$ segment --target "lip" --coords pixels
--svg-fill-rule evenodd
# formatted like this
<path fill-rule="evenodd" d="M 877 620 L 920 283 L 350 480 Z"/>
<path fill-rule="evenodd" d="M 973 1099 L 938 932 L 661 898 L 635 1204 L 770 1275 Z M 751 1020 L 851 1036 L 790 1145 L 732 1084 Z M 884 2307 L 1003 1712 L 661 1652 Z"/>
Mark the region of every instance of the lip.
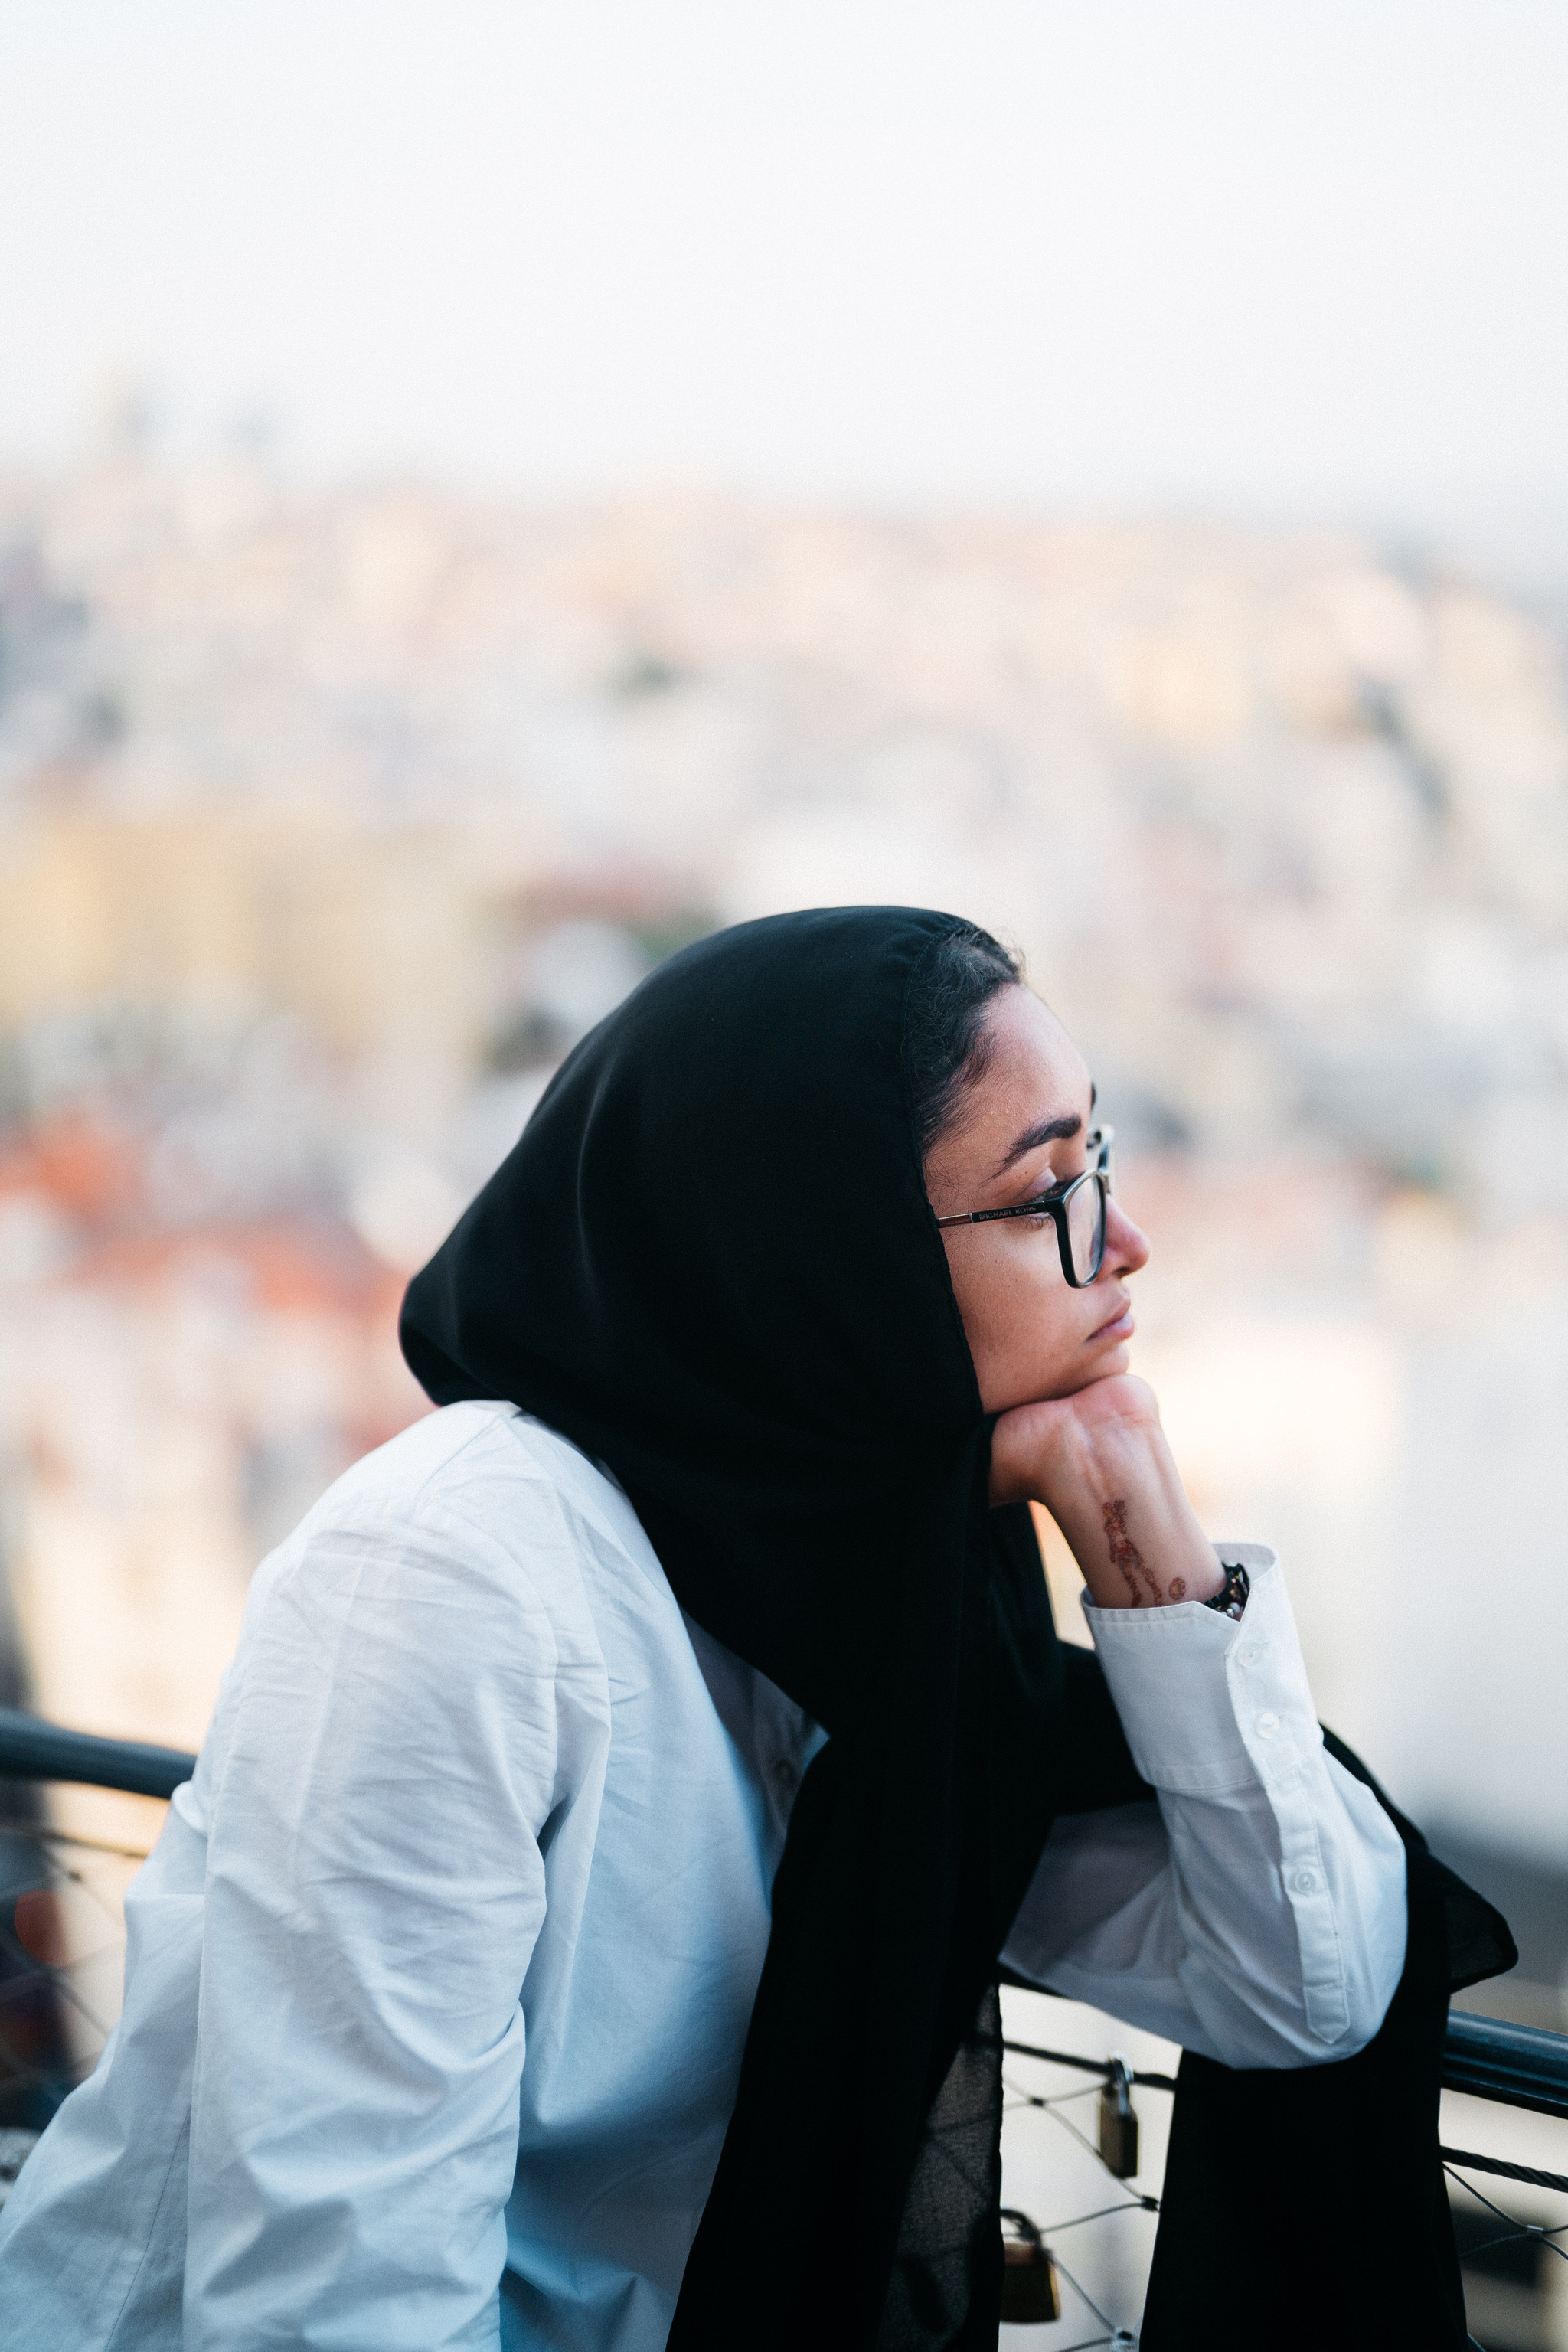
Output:
<path fill-rule="evenodd" d="M 1135 1327 L 1131 1302 L 1123 1300 L 1113 1317 L 1089 1336 L 1088 1345 L 1104 1341 L 1121 1342 L 1131 1337 Z"/>

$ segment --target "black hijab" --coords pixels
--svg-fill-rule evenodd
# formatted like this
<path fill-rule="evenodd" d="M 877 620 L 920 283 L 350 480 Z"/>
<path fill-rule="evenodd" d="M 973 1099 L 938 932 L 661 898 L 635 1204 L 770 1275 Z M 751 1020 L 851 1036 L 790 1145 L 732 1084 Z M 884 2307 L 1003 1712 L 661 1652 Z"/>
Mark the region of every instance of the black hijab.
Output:
<path fill-rule="evenodd" d="M 1027 1515 L 987 1509 L 990 1432 L 922 1178 L 902 1050 L 906 1004 L 923 961 L 960 924 L 934 911 L 870 908 L 782 915 L 713 935 L 663 963 L 563 1064 L 515 1149 L 409 1290 L 401 1331 L 409 1364 L 434 1399 L 510 1398 L 612 1468 L 639 1513 L 680 1603 L 709 1633 L 781 1686 L 831 1735 L 802 1783 L 774 1889 L 772 1933 L 728 2134 L 668 2338 L 673 2352 L 697 2347 L 994 2346 L 1000 2288 L 996 1958 L 1062 1799 L 1064 1674 Z"/>

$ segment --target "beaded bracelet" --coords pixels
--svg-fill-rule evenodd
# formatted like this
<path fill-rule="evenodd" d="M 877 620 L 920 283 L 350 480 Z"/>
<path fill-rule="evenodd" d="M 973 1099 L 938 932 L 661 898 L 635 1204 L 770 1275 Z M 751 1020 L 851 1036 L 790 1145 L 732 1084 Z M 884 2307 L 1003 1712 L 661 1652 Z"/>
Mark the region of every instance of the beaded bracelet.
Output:
<path fill-rule="evenodd" d="M 1227 1565 L 1221 1561 L 1226 1579 L 1218 1591 L 1205 1601 L 1205 1605 L 1235 1620 L 1241 1620 L 1250 1592 L 1250 1580 L 1246 1567 L 1240 1564 Z"/>

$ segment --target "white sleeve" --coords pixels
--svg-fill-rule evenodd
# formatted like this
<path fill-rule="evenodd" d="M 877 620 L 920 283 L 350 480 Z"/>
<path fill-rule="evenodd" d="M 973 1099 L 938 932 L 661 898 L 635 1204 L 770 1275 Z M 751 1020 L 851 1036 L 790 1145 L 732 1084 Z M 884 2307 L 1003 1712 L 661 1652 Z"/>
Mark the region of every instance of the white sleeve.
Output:
<path fill-rule="evenodd" d="M 249 2352 L 273 2344 L 341 2352 L 435 2352 L 500 2346 L 499 2284 L 507 2252 L 503 2210 L 515 2174 L 525 2027 L 519 1997 L 545 1910 L 540 1832 L 557 1800 L 556 1639 L 516 1559 L 478 1527 L 407 1511 L 319 1528 L 252 1601 L 223 1752 L 214 1761 L 190 2151 L 184 2341 L 193 2352 Z"/>
<path fill-rule="evenodd" d="M 1085 1610 L 1134 1762 L 1159 1801 L 1058 1819 L 1002 1956 L 1016 1972 L 1234 2067 L 1289 2067 L 1342 2058 L 1365 2046 L 1379 2028 L 1403 1969 L 1406 1928 L 1404 1845 L 1373 1795 L 1325 1753 L 1280 1568 L 1267 1547 L 1215 1547 L 1249 1569 L 1252 1593 L 1239 1622 L 1194 1601 L 1158 1610 Z"/>

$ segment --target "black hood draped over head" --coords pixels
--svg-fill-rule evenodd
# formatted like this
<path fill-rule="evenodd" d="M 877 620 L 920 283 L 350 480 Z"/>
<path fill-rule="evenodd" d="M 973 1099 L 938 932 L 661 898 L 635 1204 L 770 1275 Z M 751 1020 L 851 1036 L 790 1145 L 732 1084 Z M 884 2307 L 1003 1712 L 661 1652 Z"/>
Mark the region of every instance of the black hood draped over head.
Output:
<path fill-rule="evenodd" d="M 567 1058 L 513 1151 L 407 1293 L 401 1334 L 410 1366 L 434 1399 L 510 1398 L 614 1470 L 647 1530 L 679 1603 L 714 1637 L 775 1682 L 830 1733 L 801 1786 L 774 1890 L 772 1934 L 727 2137 L 668 2338 L 673 2352 L 697 2347 L 994 2346 L 1000 2289 L 996 1958 L 1061 1799 L 1061 1665 L 1028 1514 L 987 1508 L 990 1432 L 922 1178 L 904 1064 L 904 1007 L 922 959 L 961 926 L 935 911 L 868 907 L 773 917 L 711 936 L 668 960 Z"/>

